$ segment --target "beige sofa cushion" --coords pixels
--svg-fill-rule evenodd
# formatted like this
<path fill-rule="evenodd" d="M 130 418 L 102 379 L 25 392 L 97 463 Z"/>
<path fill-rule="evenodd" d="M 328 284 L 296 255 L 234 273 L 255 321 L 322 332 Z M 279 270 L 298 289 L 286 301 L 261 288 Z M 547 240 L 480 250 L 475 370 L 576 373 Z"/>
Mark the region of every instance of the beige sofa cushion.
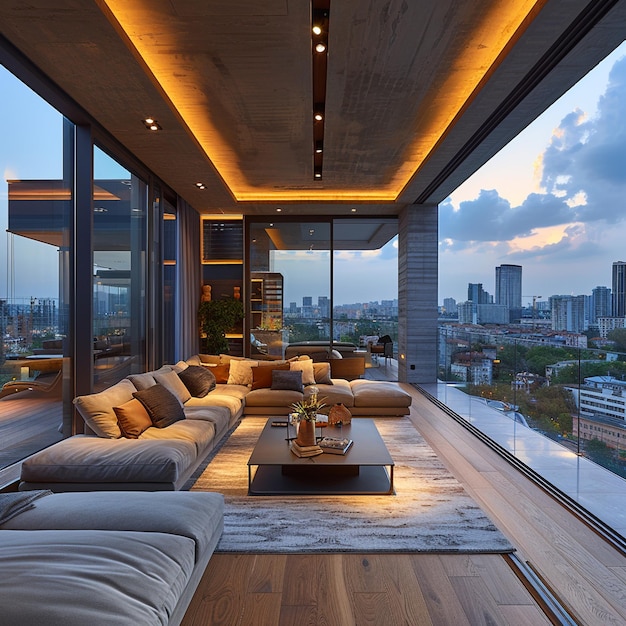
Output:
<path fill-rule="evenodd" d="M 115 439 L 121 437 L 121 431 L 113 407 L 122 405 L 132 399 L 136 388 L 130 380 L 124 379 L 109 388 L 99 393 L 76 397 L 73 402 L 85 422 L 98 437 Z"/>
<path fill-rule="evenodd" d="M 292 361 L 290 364 L 290 371 L 302 371 L 302 384 L 306 386 L 315 384 L 314 364 L 311 359 Z"/>
<path fill-rule="evenodd" d="M 354 397 L 349 382 L 342 379 L 333 379 L 333 384 L 329 385 L 325 384 L 317 384 L 318 394 L 318 398 L 323 399 L 328 408 L 335 404 L 341 403 L 348 407 L 354 406 Z M 304 394 L 305 398 L 311 396 L 311 388 L 305 388 Z"/>
<path fill-rule="evenodd" d="M 247 385 L 252 385 L 253 380 L 252 369 L 250 368 L 257 366 L 259 362 L 252 360 L 241 360 L 231 359 L 230 362 L 228 384 Z"/>
<path fill-rule="evenodd" d="M 395 384 L 382 381 L 373 381 L 360 379 L 349 382 L 354 396 L 354 407 L 397 407 L 402 408 L 411 406 L 411 396 L 400 388 Z"/>
<path fill-rule="evenodd" d="M 303 394 L 299 392 L 287 390 L 274 390 L 266 388 L 261 388 L 248 393 L 245 401 L 247 406 L 266 407 L 286 407 L 303 399 Z"/>

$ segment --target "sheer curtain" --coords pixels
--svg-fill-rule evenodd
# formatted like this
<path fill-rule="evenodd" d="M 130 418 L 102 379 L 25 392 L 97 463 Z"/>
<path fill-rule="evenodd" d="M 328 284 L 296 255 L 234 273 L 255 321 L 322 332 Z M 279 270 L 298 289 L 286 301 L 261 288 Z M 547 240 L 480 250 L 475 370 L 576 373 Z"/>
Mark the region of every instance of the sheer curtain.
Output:
<path fill-rule="evenodd" d="M 181 198 L 178 198 L 177 215 L 179 223 L 177 238 L 178 239 L 177 264 L 178 305 L 176 308 L 177 312 L 175 352 L 177 360 L 183 360 L 199 352 L 199 334 L 197 320 L 197 314 L 201 293 L 200 232 L 200 217 L 196 210 Z"/>

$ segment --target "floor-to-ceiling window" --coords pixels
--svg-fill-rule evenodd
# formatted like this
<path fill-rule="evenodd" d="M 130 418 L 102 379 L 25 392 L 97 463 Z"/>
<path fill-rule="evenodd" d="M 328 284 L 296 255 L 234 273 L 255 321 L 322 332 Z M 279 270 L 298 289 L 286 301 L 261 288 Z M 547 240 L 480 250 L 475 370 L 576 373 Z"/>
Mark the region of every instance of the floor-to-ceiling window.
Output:
<path fill-rule="evenodd" d="M 2 174 L 0 195 L 0 331 L 0 470 L 69 434 L 70 416 L 69 378 L 71 353 L 69 343 L 69 255 L 73 180 L 72 125 L 59 113 L 0 65 L 0 167 Z"/>
<path fill-rule="evenodd" d="M 94 151 L 93 288 L 94 388 L 98 391 L 130 373 L 144 371 L 146 355 L 146 317 L 145 302 L 147 263 L 146 251 L 147 241 L 147 184 L 123 167 L 115 160 L 95 146 Z"/>
<path fill-rule="evenodd" d="M 398 260 L 397 237 L 398 222 L 396 218 L 347 218 L 333 220 L 333 337 L 335 341 L 349 341 L 366 350 L 366 367 L 387 367 L 390 358 L 396 358 L 398 346 Z"/>
<path fill-rule="evenodd" d="M 249 259 L 250 280 L 249 287 L 249 322 L 253 352 L 257 350 L 278 356 L 282 355 L 285 344 L 307 341 L 330 341 L 331 263 L 330 249 L 331 237 L 331 224 L 327 221 L 263 221 L 250 224 L 249 231 L 250 250 Z"/>
<path fill-rule="evenodd" d="M 626 44 L 620 46 L 440 205 L 440 269 L 439 384 L 428 389 L 467 421 L 614 529 L 623 532 L 622 502 L 626 472 L 626 333 L 623 309 L 615 306 L 615 277 L 624 258 L 626 226 L 622 202 L 626 191 L 626 127 L 622 121 L 626 88 Z M 513 311 L 499 295 L 504 266 L 515 268 L 516 278 L 504 286 L 515 294 L 523 309 Z"/>
<path fill-rule="evenodd" d="M 318 218 L 304 221 L 296 219 L 248 220 L 249 257 L 248 264 L 250 281 L 248 285 L 249 317 L 252 353 L 259 351 L 275 356 L 283 355 L 286 344 L 314 341 L 350 343 L 359 348 L 367 348 L 367 339 L 374 342 L 388 334 L 397 345 L 397 248 L 396 244 L 397 222 L 395 218 L 352 218 L 341 219 Z M 368 365 L 384 364 L 384 357 L 371 360 L 368 355 Z"/>

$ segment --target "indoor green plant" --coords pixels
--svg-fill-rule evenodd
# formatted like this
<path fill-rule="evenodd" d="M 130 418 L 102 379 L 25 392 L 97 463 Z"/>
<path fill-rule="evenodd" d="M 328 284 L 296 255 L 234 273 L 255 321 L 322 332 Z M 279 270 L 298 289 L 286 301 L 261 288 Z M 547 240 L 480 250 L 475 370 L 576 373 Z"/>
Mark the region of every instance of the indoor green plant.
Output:
<path fill-rule="evenodd" d="M 242 302 L 234 298 L 224 298 L 226 299 L 213 300 L 201 303 L 199 307 L 198 318 L 200 330 L 203 336 L 203 349 L 210 354 L 228 353 L 228 341 L 225 336 L 227 332 L 232 332 L 235 325 L 243 319 L 244 311 Z"/>

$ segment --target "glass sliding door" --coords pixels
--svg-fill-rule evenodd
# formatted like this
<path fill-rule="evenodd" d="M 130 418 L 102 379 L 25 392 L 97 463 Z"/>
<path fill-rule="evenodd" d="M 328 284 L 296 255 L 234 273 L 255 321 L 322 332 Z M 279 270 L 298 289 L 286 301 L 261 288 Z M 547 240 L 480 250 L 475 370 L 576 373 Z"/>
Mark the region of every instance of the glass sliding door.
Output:
<path fill-rule="evenodd" d="M 146 355 L 146 297 L 147 186 L 144 181 L 132 174 L 100 149 L 94 147 L 94 188 L 93 195 L 94 209 L 93 232 L 93 320 L 94 390 L 99 391 L 130 373 L 144 371 Z"/>
<path fill-rule="evenodd" d="M 70 361 L 72 357 L 69 339 L 69 264 L 73 190 L 73 124 L 0 65 L 0 169 L 3 173 L 0 192 L 0 256 L 3 269 L 0 282 L 0 485 L 15 478 L 10 466 L 71 433 Z"/>
<path fill-rule="evenodd" d="M 398 339 L 398 279 L 397 218 L 357 218 L 335 219 L 333 225 L 333 340 L 354 343 L 365 353 L 365 367 L 386 367 L 397 357 Z M 390 378 L 388 369 L 383 376 Z"/>
<path fill-rule="evenodd" d="M 274 356 L 283 356 L 286 344 L 307 341 L 331 341 L 331 257 L 330 253 L 331 225 L 328 221 L 264 221 L 249 223 L 249 261 L 250 279 L 248 296 L 249 308 L 250 350 L 252 354 L 264 353 Z"/>

